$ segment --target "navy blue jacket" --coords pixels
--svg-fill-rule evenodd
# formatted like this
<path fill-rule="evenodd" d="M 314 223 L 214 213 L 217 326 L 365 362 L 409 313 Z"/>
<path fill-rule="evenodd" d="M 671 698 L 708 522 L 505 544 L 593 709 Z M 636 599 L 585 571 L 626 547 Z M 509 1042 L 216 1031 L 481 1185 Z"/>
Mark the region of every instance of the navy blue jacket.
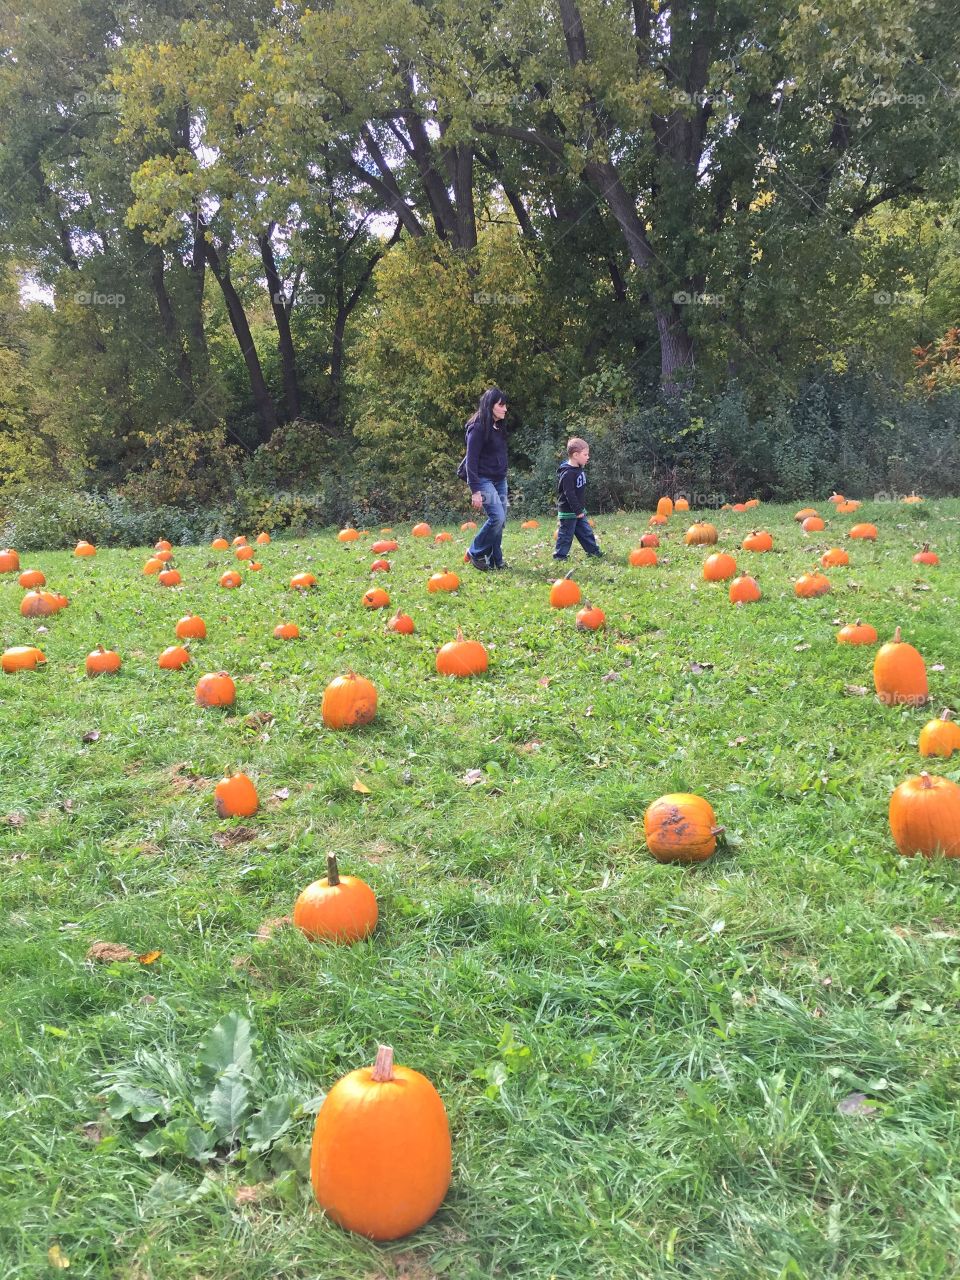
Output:
<path fill-rule="evenodd" d="M 498 481 L 506 478 L 508 467 L 506 433 L 502 426 L 494 424 L 486 434 L 478 422 L 467 426 L 466 435 L 466 480 L 471 493 L 478 492 L 480 478 Z"/>
<path fill-rule="evenodd" d="M 557 476 L 558 513 L 562 516 L 569 515 L 581 516 L 585 513 L 585 505 L 587 478 L 585 468 L 575 466 L 565 459 L 558 467 Z"/>

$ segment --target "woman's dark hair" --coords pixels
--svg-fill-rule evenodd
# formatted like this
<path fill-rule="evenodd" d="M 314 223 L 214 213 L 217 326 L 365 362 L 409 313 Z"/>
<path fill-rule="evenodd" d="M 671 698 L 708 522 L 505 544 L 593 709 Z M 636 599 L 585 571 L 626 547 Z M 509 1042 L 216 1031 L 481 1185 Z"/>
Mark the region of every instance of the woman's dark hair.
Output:
<path fill-rule="evenodd" d="M 479 423 L 485 435 L 489 432 L 493 425 L 493 418 L 492 411 L 494 406 L 500 402 L 507 403 L 507 397 L 500 388 L 493 386 L 483 393 L 477 410 L 466 424 L 468 428 Z"/>

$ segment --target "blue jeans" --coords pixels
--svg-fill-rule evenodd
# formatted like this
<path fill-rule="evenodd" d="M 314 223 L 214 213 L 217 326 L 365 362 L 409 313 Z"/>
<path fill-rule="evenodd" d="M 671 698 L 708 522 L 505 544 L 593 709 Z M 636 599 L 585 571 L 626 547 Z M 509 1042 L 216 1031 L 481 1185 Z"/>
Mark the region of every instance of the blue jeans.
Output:
<path fill-rule="evenodd" d="M 501 545 L 508 503 L 508 488 L 506 479 L 492 480 L 482 477 L 479 482 L 479 490 L 483 499 L 483 510 L 487 520 L 477 532 L 469 549 L 471 555 L 486 558 L 490 564 L 495 565 L 502 563 L 503 557 Z"/>
<path fill-rule="evenodd" d="M 566 559 L 571 548 L 575 536 L 588 556 L 598 556 L 602 553 L 592 529 L 585 515 L 577 518 L 558 518 L 559 525 L 553 559 Z"/>

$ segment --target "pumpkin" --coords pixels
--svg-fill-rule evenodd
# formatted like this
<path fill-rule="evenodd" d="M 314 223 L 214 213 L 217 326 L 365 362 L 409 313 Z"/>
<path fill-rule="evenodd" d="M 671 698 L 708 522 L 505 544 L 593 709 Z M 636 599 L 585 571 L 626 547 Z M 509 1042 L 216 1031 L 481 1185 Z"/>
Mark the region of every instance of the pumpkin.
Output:
<path fill-rule="evenodd" d="M 299 638 L 300 632 L 298 625 L 294 623 L 289 622 L 278 624 L 274 629 L 273 634 L 274 638 L 289 640 Z"/>
<path fill-rule="evenodd" d="M 371 549 L 373 553 L 380 554 L 396 551 L 399 545 L 396 540 L 390 539 L 383 539 L 376 542 L 372 545 Z"/>
<path fill-rule="evenodd" d="M 688 793 L 672 793 L 659 798 L 648 807 L 644 816 L 644 830 L 647 847 L 658 861 L 698 862 L 706 860 L 716 849 L 717 837 L 724 829 L 716 824 L 714 810 L 704 798 Z"/>
<path fill-rule="evenodd" d="M 207 634 L 205 623 L 203 619 L 196 615 L 187 615 L 178 620 L 175 629 L 176 636 L 180 639 L 205 639 Z"/>
<path fill-rule="evenodd" d="M 731 579 L 736 573 L 737 569 L 734 557 L 726 553 L 714 553 L 707 557 L 703 564 L 702 575 L 706 581 L 721 581 Z"/>
<path fill-rule="evenodd" d="M 803 520 L 801 524 L 801 528 L 803 532 L 808 533 L 819 532 L 824 530 L 826 526 L 824 520 L 818 516 L 810 516 Z"/>
<path fill-rule="evenodd" d="M 665 525 L 667 524 L 667 517 L 659 514 L 653 514 L 648 521 L 648 527 L 655 527 Z"/>
<path fill-rule="evenodd" d="M 188 650 L 182 646 L 177 645 L 166 648 L 158 657 L 158 668 L 166 670 L 181 670 L 191 662 L 191 656 Z"/>
<path fill-rule="evenodd" d="M 247 566 L 249 572 L 258 572 L 262 570 L 263 566 L 261 562 L 253 561 L 250 561 Z"/>
<path fill-rule="evenodd" d="M 912 557 L 914 563 L 933 565 L 939 565 L 939 558 L 936 553 L 930 551 L 929 544 L 924 544 L 922 550 Z"/>
<path fill-rule="evenodd" d="M 848 533 L 848 538 L 859 540 L 868 540 L 875 541 L 877 537 L 877 530 L 876 526 L 870 523 L 861 523 L 853 526 Z"/>
<path fill-rule="evenodd" d="M 689 503 L 687 499 L 680 497 L 674 502 L 674 512 L 689 512 Z"/>
<path fill-rule="evenodd" d="M 387 592 L 380 588 L 371 588 L 366 591 L 362 597 L 362 603 L 365 608 L 372 609 L 379 609 L 389 606 L 390 602 L 390 598 Z"/>
<path fill-rule="evenodd" d="M 143 573 L 144 576 L 154 576 L 163 571 L 164 566 L 164 562 L 155 556 L 148 559 L 144 564 Z"/>
<path fill-rule="evenodd" d="M 644 566 L 655 566 L 658 562 L 658 558 L 655 550 L 649 547 L 642 546 L 632 550 L 629 554 L 628 559 L 630 565 L 635 567 Z"/>
<path fill-rule="evenodd" d="M 732 509 L 734 513 L 741 513 L 747 510 L 746 504 L 742 502 L 734 503 Z"/>
<path fill-rule="evenodd" d="M 366 725 L 374 719 L 377 709 L 377 691 L 372 682 L 352 672 L 336 677 L 326 688 L 323 695 L 321 712 L 324 724 L 329 728 L 338 730 Z"/>
<path fill-rule="evenodd" d="M 85 669 L 87 677 L 93 677 L 104 674 L 115 674 L 121 669 L 121 659 L 117 652 L 108 650 L 101 644 L 87 656 L 85 663 Z"/>
<path fill-rule="evenodd" d="M 419 522 L 413 526 L 411 532 L 414 537 L 425 537 L 430 535 L 432 531 L 430 525 L 425 522 Z"/>
<path fill-rule="evenodd" d="M 673 514 L 674 506 L 672 499 L 668 496 L 663 496 L 657 501 L 656 514 L 665 518 L 669 518 Z"/>
<path fill-rule="evenodd" d="M 168 549 L 160 549 L 155 551 L 153 558 L 160 561 L 163 565 L 169 563 L 172 559 L 172 551 Z"/>
<path fill-rule="evenodd" d="M 877 643 L 878 635 L 874 627 L 864 623 L 858 618 L 854 624 L 845 624 L 837 634 L 837 643 L 843 643 L 857 645 Z"/>
<path fill-rule="evenodd" d="M 309 884 L 297 897 L 293 911 L 293 922 L 311 941 L 326 940 L 344 943 L 353 943 L 370 935 L 378 922 L 378 908 L 376 897 L 368 884 L 358 877 L 340 875 L 335 854 L 327 854 L 327 877 Z"/>
<path fill-rule="evenodd" d="M 860 508 L 861 502 L 852 500 L 848 500 L 836 506 L 835 510 L 839 514 L 851 514 Z"/>
<path fill-rule="evenodd" d="M 316 1199 L 325 1213 L 342 1227 L 377 1241 L 386 1241 L 408 1235 L 430 1220 L 441 1204 L 451 1181 L 452 1164 L 449 1126 L 443 1102 L 430 1080 L 413 1069 L 394 1065 L 392 1047 L 380 1045 L 374 1066 L 354 1071 L 337 1081 L 327 1094 L 316 1118 L 311 1151 L 311 1181 Z"/>
<path fill-rule="evenodd" d="M 843 495 L 836 492 L 833 492 L 828 499 L 829 502 L 835 504 L 840 504 L 846 501 Z"/>
<path fill-rule="evenodd" d="M 241 561 L 252 561 L 255 555 L 255 549 L 247 544 L 236 549 L 234 554 L 237 559 Z"/>
<path fill-rule="evenodd" d="M 806 507 L 795 513 L 794 519 L 799 523 L 808 518 L 819 515 L 815 508 Z"/>
<path fill-rule="evenodd" d="M 572 606 L 580 603 L 581 597 L 580 587 L 572 579 L 572 569 L 564 577 L 554 581 L 551 588 L 549 600 L 550 605 L 555 608 L 563 608 Z"/>
<path fill-rule="evenodd" d="M 217 537 L 211 543 L 211 548 L 220 551 L 229 549 L 229 543 L 224 537 Z"/>
<path fill-rule="evenodd" d="M 220 587 L 226 589 L 234 589 L 240 587 L 243 580 L 240 574 L 234 570 L 229 570 L 222 575 L 219 580 Z"/>
<path fill-rule="evenodd" d="M 305 591 L 314 588 L 317 584 L 317 580 L 313 574 L 308 572 L 302 572 L 293 576 L 290 581 L 290 588 L 294 590 L 300 590 Z"/>
<path fill-rule="evenodd" d="M 718 534 L 715 526 L 707 522 L 696 522 L 687 531 L 684 536 L 685 545 L 712 545 L 718 542 Z"/>
<path fill-rule="evenodd" d="M 772 536 L 769 532 L 765 531 L 754 530 L 745 537 L 742 544 L 743 549 L 753 552 L 760 553 L 772 551 L 773 547 L 773 540 Z"/>
<path fill-rule="evenodd" d="M 913 856 L 918 853 L 930 858 L 940 852 L 946 857 L 960 857 L 960 785 L 952 781 L 922 772 L 918 777 L 913 777 L 900 784 L 892 793 L 889 808 L 889 822 L 894 841 L 903 856 Z"/>
<path fill-rule="evenodd" d="M 590 630 L 594 631 L 602 628 L 605 624 L 605 615 L 601 609 L 587 602 L 581 610 L 576 614 L 576 626 L 578 630 Z"/>
<path fill-rule="evenodd" d="M 0 573 L 15 572 L 19 572 L 20 566 L 18 551 L 10 548 L 0 550 Z"/>
<path fill-rule="evenodd" d="M 247 543 L 247 538 L 243 535 L 237 535 L 232 541 L 232 546 L 236 547 L 244 545 Z"/>
<path fill-rule="evenodd" d="M 38 665 L 46 662 L 46 658 L 40 649 L 32 646 L 15 646 L 6 650 L 0 658 L 0 664 L 4 673 L 10 674 L 23 670 L 35 670 Z"/>
<path fill-rule="evenodd" d="M 642 535 L 639 540 L 639 547 L 644 548 L 659 548 L 660 544 L 659 536 L 653 532 L 649 532 Z"/>
<path fill-rule="evenodd" d="M 946 707 L 941 713 L 940 717 L 930 721 L 924 726 L 919 735 L 918 746 L 921 755 L 950 757 L 954 751 L 960 750 L 960 727 L 951 719 L 952 711 Z"/>
<path fill-rule="evenodd" d="M 520 529 L 530 531 L 535 530 L 539 528 L 539 522 L 534 519 L 530 519 L 521 523 Z"/>
<path fill-rule="evenodd" d="M 821 565 L 826 568 L 833 567 L 847 566 L 849 563 L 849 555 L 844 549 L 835 547 L 829 549 L 821 555 L 820 560 Z"/>
<path fill-rule="evenodd" d="M 901 628 L 897 626 L 892 640 L 880 647 L 875 657 L 873 674 L 875 687 L 879 700 L 888 706 L 903 703 L 916 706 L 925 703 L 928 697 L 928 683 L 924 660 L 918 650 L 901 639 Z"/>
<path fill-rule="evenodd" d="M 729 598 L 732 603 L 739 604 L 759 601 L 761 597 L 761 592 L 758 584 L 754 578 L 748 575 L 740 575 L 734 579 L 729 588 Z"/>
<path fill-rule="evenodd" d="M 392 527 L 382 527 L 380 531 L 381 535 L 392 535 L 393 531 Z"/>
<path fill-rule="evenodd" d="M 820 596 L 827 593 L 831 590 L 831 585 L 827 577 L 813 568 L 809 573 L 802 574 L 795 584 L 795 594 L 801 598 L 811 598 Z"/>
<path fill-rule="evenodd" d="M 96 555 L 96 547 L 92 544 L 81 539 L 76 545 L 73 553 L 75 557 L 86 558 L 92 557 Z"/>
<path fill-rule="evenodd" d="M 59 611 L 66 603 L 65 598 L 54 592 L 42 589 L 30 591 L 22 598 L 19 610 L 22 617 L 42 617 L 49 616 Z"/>
<path fill-rule="evenodd" d="M 225 672 L 204 674 L 198 681 L 195 692 L 195 698 L 198 705 L 205 708 L 227 706 L 231 706 L 235 703 L 236 695 L 236 689 L 233 679 Z"/>
<path fill-rule="evenodd" d="M 754 509 L 760 505 L 760 500 L 756 498 L 751 498 L 744 503 L 745 509 Z"/>
<path fill-rule="evenodd" d="M 405 614 L 398 608 L 397 613 L 388 620 L 387 627 L 388 631 L 400 634 L 412 634 L 415 630 L 415 625 L 411 617 Z"/>
<path fill-rule="evenodd" d="M 439 674 L 461 678 L 481 674 L 488 669 L 488 655 L 483 645 L 477 641 L 464 639 L 462 631 L 458 629 L 456 639 L 446 643 L 439 650 L 436 656 L 436 669 Z"/>
<path fill-rule="evenodd" d="M 214 794 L 217 813 L 220 818 L 237 817 L 251 817 L 256 814 L 259 808 L 259 799 L 255 785 L 246 774 L 239 772 L 219 781 L 215 788 Z"/>
<path fill-rule="evenodd" d="M 166 587 L 174 587 L 180 585 L 182 580 L 179 570 L 168 568 L 159 573 L 158 578 L 158 582 Z M 225 585 L 222 579 L 221 580 L 221 585 Z"/>
<path fill-rule="evenodd" d="M 460 581 L 457 574 L 448 570 L 432 574 L 427 583 L 427 591 L 431 593 L 456 591 L 459 587 Z"/>
<path fill-rule="evenodd" d="M 911 494 L 903 497 L 900 501 L 905 504 L 918 504 L 923 502 L 923 498 L 912 491 Z"/>
<path fill-rule="evenodd" d="M 44 586 L 46 583 L 45 575 L 39 570 L 26 570 L 20 574 L 18 581 L 20 587 L 27 589 L 31 589 Z"/>
<path fill-rule="evenodd" d="M 477 529 L 477 522 L 469 520 L 462 523 L 460 527 L 462 531 L 472 531 Z"/>
<path fill-rule="evenodd" d="M 434 540 L 435 544 L 439 544 L 448 542 L 452 540 L 452 535 L 447 531 L 441 531 L 435 535 Z"/>
<path fill-rule="evenodd" d="M 352 527 L 348 526 L 340 531 L 337 536 L 338 540 L 342 543 L 354 542 L 359 539 L 360 535 L 359 531 Z"/>
<path fill-rule="evenodd" d="M 379 558 L 372 562 L 370 568 L 370 572 L 389 572 L 391 568 L 390 562 L 385 558 Z"/>
<path fill-rule="evenodd" d="M 267 531 L 261 531 L 257 536 L 255 541 L 259 545 L 269 545 L 271 542 L 271 537 Z"/>

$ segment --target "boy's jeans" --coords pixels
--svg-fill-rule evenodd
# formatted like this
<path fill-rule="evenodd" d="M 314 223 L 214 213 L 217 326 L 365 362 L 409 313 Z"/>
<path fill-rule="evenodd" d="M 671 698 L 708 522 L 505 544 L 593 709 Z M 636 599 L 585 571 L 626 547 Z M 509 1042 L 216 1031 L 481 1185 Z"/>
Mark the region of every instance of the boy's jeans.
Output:
<path fill-rule="evenodd" d="M 483 499 L 483 509 L 486 516 L 486 521 L 477 532 L 469 549 L 470 554 L 479 557 L 486 557 L 490 564 L 497 565 L 502 562 L 502 534 L 506 518 L 506 511 L 509 505 L 507 479 L 495 481 L 482 477 L 479 482 L 479 490 Z"/>
<path fill-rule="evenodd" d="M 566 560 L 575 536 L 588 556 L 598 556 L 602 553 L 593 531 L 585 515 L 575 518 L 571 517 L 558 519 L 558 529 L 555 550 L 552 558 Z"/>

